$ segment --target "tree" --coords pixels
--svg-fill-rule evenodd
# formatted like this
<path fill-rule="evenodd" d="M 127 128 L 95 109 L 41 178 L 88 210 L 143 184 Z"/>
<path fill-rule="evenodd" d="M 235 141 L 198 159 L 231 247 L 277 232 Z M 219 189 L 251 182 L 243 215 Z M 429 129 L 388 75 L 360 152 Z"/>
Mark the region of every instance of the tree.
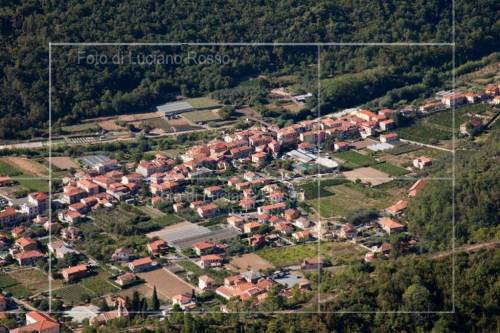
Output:
<path fill-rule="evenodd" d="M 429 311 L 430 303 L 431 299 L 430 298 L 430 294 L 428 289 L 420 284 L 416 283 L 409 286 L 404 293 L 403 296 L 404 307 L 405 307 L 407 311 Z"/>
<path fill-rule="evenodd" d="M 227 120 L 231 118 L 235 113 L 235 107 L 233 106 L 225 106 L 219 111 L 219 115 L 223 120 Z"/>
<path fill-rule="evenodd" d="M 157 293 L 156 286 L 154 286 L 154 288 L 152 298 L 152 306 L 151 306 L 153 311 L 159 311 L 160 307 L 160 302 L 158 298 Z"/>

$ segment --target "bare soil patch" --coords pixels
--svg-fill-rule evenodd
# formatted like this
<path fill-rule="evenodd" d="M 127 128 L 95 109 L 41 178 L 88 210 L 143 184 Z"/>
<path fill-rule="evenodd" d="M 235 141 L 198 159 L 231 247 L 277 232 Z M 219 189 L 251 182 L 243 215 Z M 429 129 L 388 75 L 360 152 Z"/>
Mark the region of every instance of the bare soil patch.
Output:
<path fill-rule="evenodd" d="M 264 270 L 270 268 L 274 268 L 274 265 L 270 262 L 264 259 L 258 255 L 254 253 L 250 253 L 244 255 L 240 257 L 233 257 L 230 262 L 230 264 L 238 268 L 239 271 L 242 272 L 249 270 L 259 271 Z"/>
<path fill-rule="evenodd" d="M 197 288 L 189 284 L 183 280 L 167 270 L 162 268 L 163 269 L 158 269 L 148 272 L 140 273 L 137 275 L 146 281 L 146 285 L 152 288 L 156 287 L 158 294 L 163 296 L 169 299 L 174 296 L 185 292 L 189 292 Z"/>
<path fill-rule="evenodd" d="M 41 164 L 35 161 L 20 157 L 16 157 L 10 156 L 12 157 L 7 157 L 3 158 L 6 162 L 12 165 L 24 173 L 33 175 L 41 177 L 46 177 L 48 174 L 48 168 Z"/>

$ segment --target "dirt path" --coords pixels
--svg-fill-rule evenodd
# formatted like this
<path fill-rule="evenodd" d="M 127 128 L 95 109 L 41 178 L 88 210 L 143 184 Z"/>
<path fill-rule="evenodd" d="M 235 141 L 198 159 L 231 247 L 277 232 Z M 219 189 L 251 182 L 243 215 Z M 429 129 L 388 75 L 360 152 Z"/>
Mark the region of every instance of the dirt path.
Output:
<path fill-rule="evenodd" d="M 495 248 L 499 248 L 500 246 L 500 240 L 496 240 L 498 241 L 493 241 L 482 243 L 462 246 L 455 248 L 455 253 L 467 252 L 468 253 L 476 252 L 484 248 L 494 249 Z M 430 257 L 432 259 L 441 259 L 449 256 L 453 254 L 453 250 L 448 250 L 432 254 Z"/>

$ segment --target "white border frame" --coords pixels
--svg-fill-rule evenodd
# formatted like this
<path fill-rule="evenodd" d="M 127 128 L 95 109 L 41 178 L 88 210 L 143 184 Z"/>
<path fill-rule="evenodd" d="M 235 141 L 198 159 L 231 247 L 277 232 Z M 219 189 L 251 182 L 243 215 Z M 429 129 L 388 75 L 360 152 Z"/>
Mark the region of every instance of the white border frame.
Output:
<path fill-rule="evenodd" d="M 317 68 L 318 77 L 317 88 L 318 102 L 320 102 L 321 80 L 321 47 L 328 46 L 441 46 L 452 46 L 452 91 L 455 92 L 456 86 L 456 54 L 455 31 L 455 0 L 452 0 L 452 30 L 453 42 L 396 42 L 392 43 L 382 42 L 365 43 L 361 42 L 343 43 L 339 42 L 323 43 L 286 43 L 282 42 L 264 43 L 252 43 L 238 42 L 234 43 L 218 42 L 214 43 L 166 42 L 134 42 L 130 43 L 120 42 L 111 43 L 105 42 L 48 42 L 49 60 L 48 66 L 49 78 L 49 139 L 48 143 L 49 163 L 49 201 L 52 202 L 52 74 L 52 46 L 59 46 L 249 46 L 253 47 L 264 46 L 308 46 L 317 48 Z M 455 226 L 455 183 L 456 169 L 455 165 L 456 159 L 455 108 L 452 104 L 452 177 L 429 177 L 428 180 L 452 180 L 452 228 L 453 232 L 451 245 L 452 257 L 452 310 L 430 311 L 335 311 L 321 311 L 321 292 L 319 286 L 321 275 L 318 268 L 317 311 L 233 311 L 226 314 L 266 314 L 270 315 L 279 314 L 396 314 L 448 314 L 455 313 L 455 239 L 456 235 Z M 48 275 L 49 287 L 49 308 L 48 313 L 55 314 L 65 314 L 67 311 L 52 311 L 52 280 L 51 276 L 52 266 L 49 259 L 49 271 Z M 218 311 L 190 311 L 191 314 L 201 314 L 222 313 Z M 415 180 L 418 178 L 402 177 L 393 177 L 393 181 L 398 179 Z M 317 243 L 318 255 L 318 260 L 321 256 L 319 238 Z M 49 225 L 49 242 L 52 241 L 52 229 Z M 318 194 L 320 190 L 321 177 L 318 177 Z M 316 119 L 320 117 L 320 103 L 318 103 L 318 115 Z M 49 216 L 52 216 L 52 208 L 49 204 Z M 145 313 L 158 314 L 155 312 L 147 312 Z M 321 217 L 318 222 L 321 227 Z"/>

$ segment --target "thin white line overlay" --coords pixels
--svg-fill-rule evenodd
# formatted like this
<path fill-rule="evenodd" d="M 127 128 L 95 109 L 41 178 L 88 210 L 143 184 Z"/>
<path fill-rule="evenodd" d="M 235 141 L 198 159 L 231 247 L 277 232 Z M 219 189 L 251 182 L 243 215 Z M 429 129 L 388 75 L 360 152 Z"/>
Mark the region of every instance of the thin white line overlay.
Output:
<path fill-rule="evenodd" d="M 387 47 L 406 46 L 441 46 L 452 47 L 452 91 L 454 92 L 456 87 L 455 68 L 455 54 L 456 50 L 455 35 L 455 1 L 453 0 L 453 42 L 396 42 L 392 43 L 380 42 L 365 43 L 361 42 L 341 43 L 285 43 L 281 42 L 265 43 L 228 43 L 224 42 L 206 43 L 162 42 L 134 42 L 130 43 L 122 42 L 49 42 L 49 116 L 49 141 L 48 145 L 49 163 L 49 201 L 52 202 L 52 180 L 63 178 L 52 178 L 52 78 L 52 46 L 241 46 L 254 47 L 275 46 L 316 47 L 318 51 L 317 57 L 318 77 L 318 117 L 320 117 L 321 61 L 321 47 L 330 46 L 349 47 L 362 46 Z M 454 131 L 452 131 L 452 158 L 453 162 L 452 171 L 452 177 L 426 177 L 427 180 L 447 180 L 452 182 L 452 218 L 453 222 L 452 249 L 452 310 L 432 311 L 342 311 L 321 311 L 321 275 L 318 273 L 318 283 L 317 298 L 318 302 L 317 311 L 232 311 L 227 314 L 326 314 L 334 313 L 343 314 L 448 314 L 455 313 L 455 186 L 455 161 L 456 140 Z M 49 313 L 58 314 L 65 314 L 65 311 L 52 311 L 52 266 L 49 259 L 49 273 L 48 277 L 49 287 Z M 416 180 L 420 177 L 390 177 L 394 180 Z M 211 311 L 189 311 L 193 314 L 202 314 L 221 313 Z M 455 129 L 455 105 L 452 109 L 452 125 Z M 317 250 L 319 260 L 321 257 L 320 240 L 318 236 Z M 318 176 L 318 193 L 320 192 L 321 176 Z M 52 230 L 49 226 L 49 243 L 52 239 Z M 146 311 L 137 313 L 155 314 L 157 312 Z M 52 217 L 52 208 L 49 204 L 49 216 Z M 379 179 L 376 177 L 367 177 L 361 179 Z M 318 223 L 321 227 L 321 219 L 318 215 Z M 128 313 L 136 313 L 131 311 Z"/>

